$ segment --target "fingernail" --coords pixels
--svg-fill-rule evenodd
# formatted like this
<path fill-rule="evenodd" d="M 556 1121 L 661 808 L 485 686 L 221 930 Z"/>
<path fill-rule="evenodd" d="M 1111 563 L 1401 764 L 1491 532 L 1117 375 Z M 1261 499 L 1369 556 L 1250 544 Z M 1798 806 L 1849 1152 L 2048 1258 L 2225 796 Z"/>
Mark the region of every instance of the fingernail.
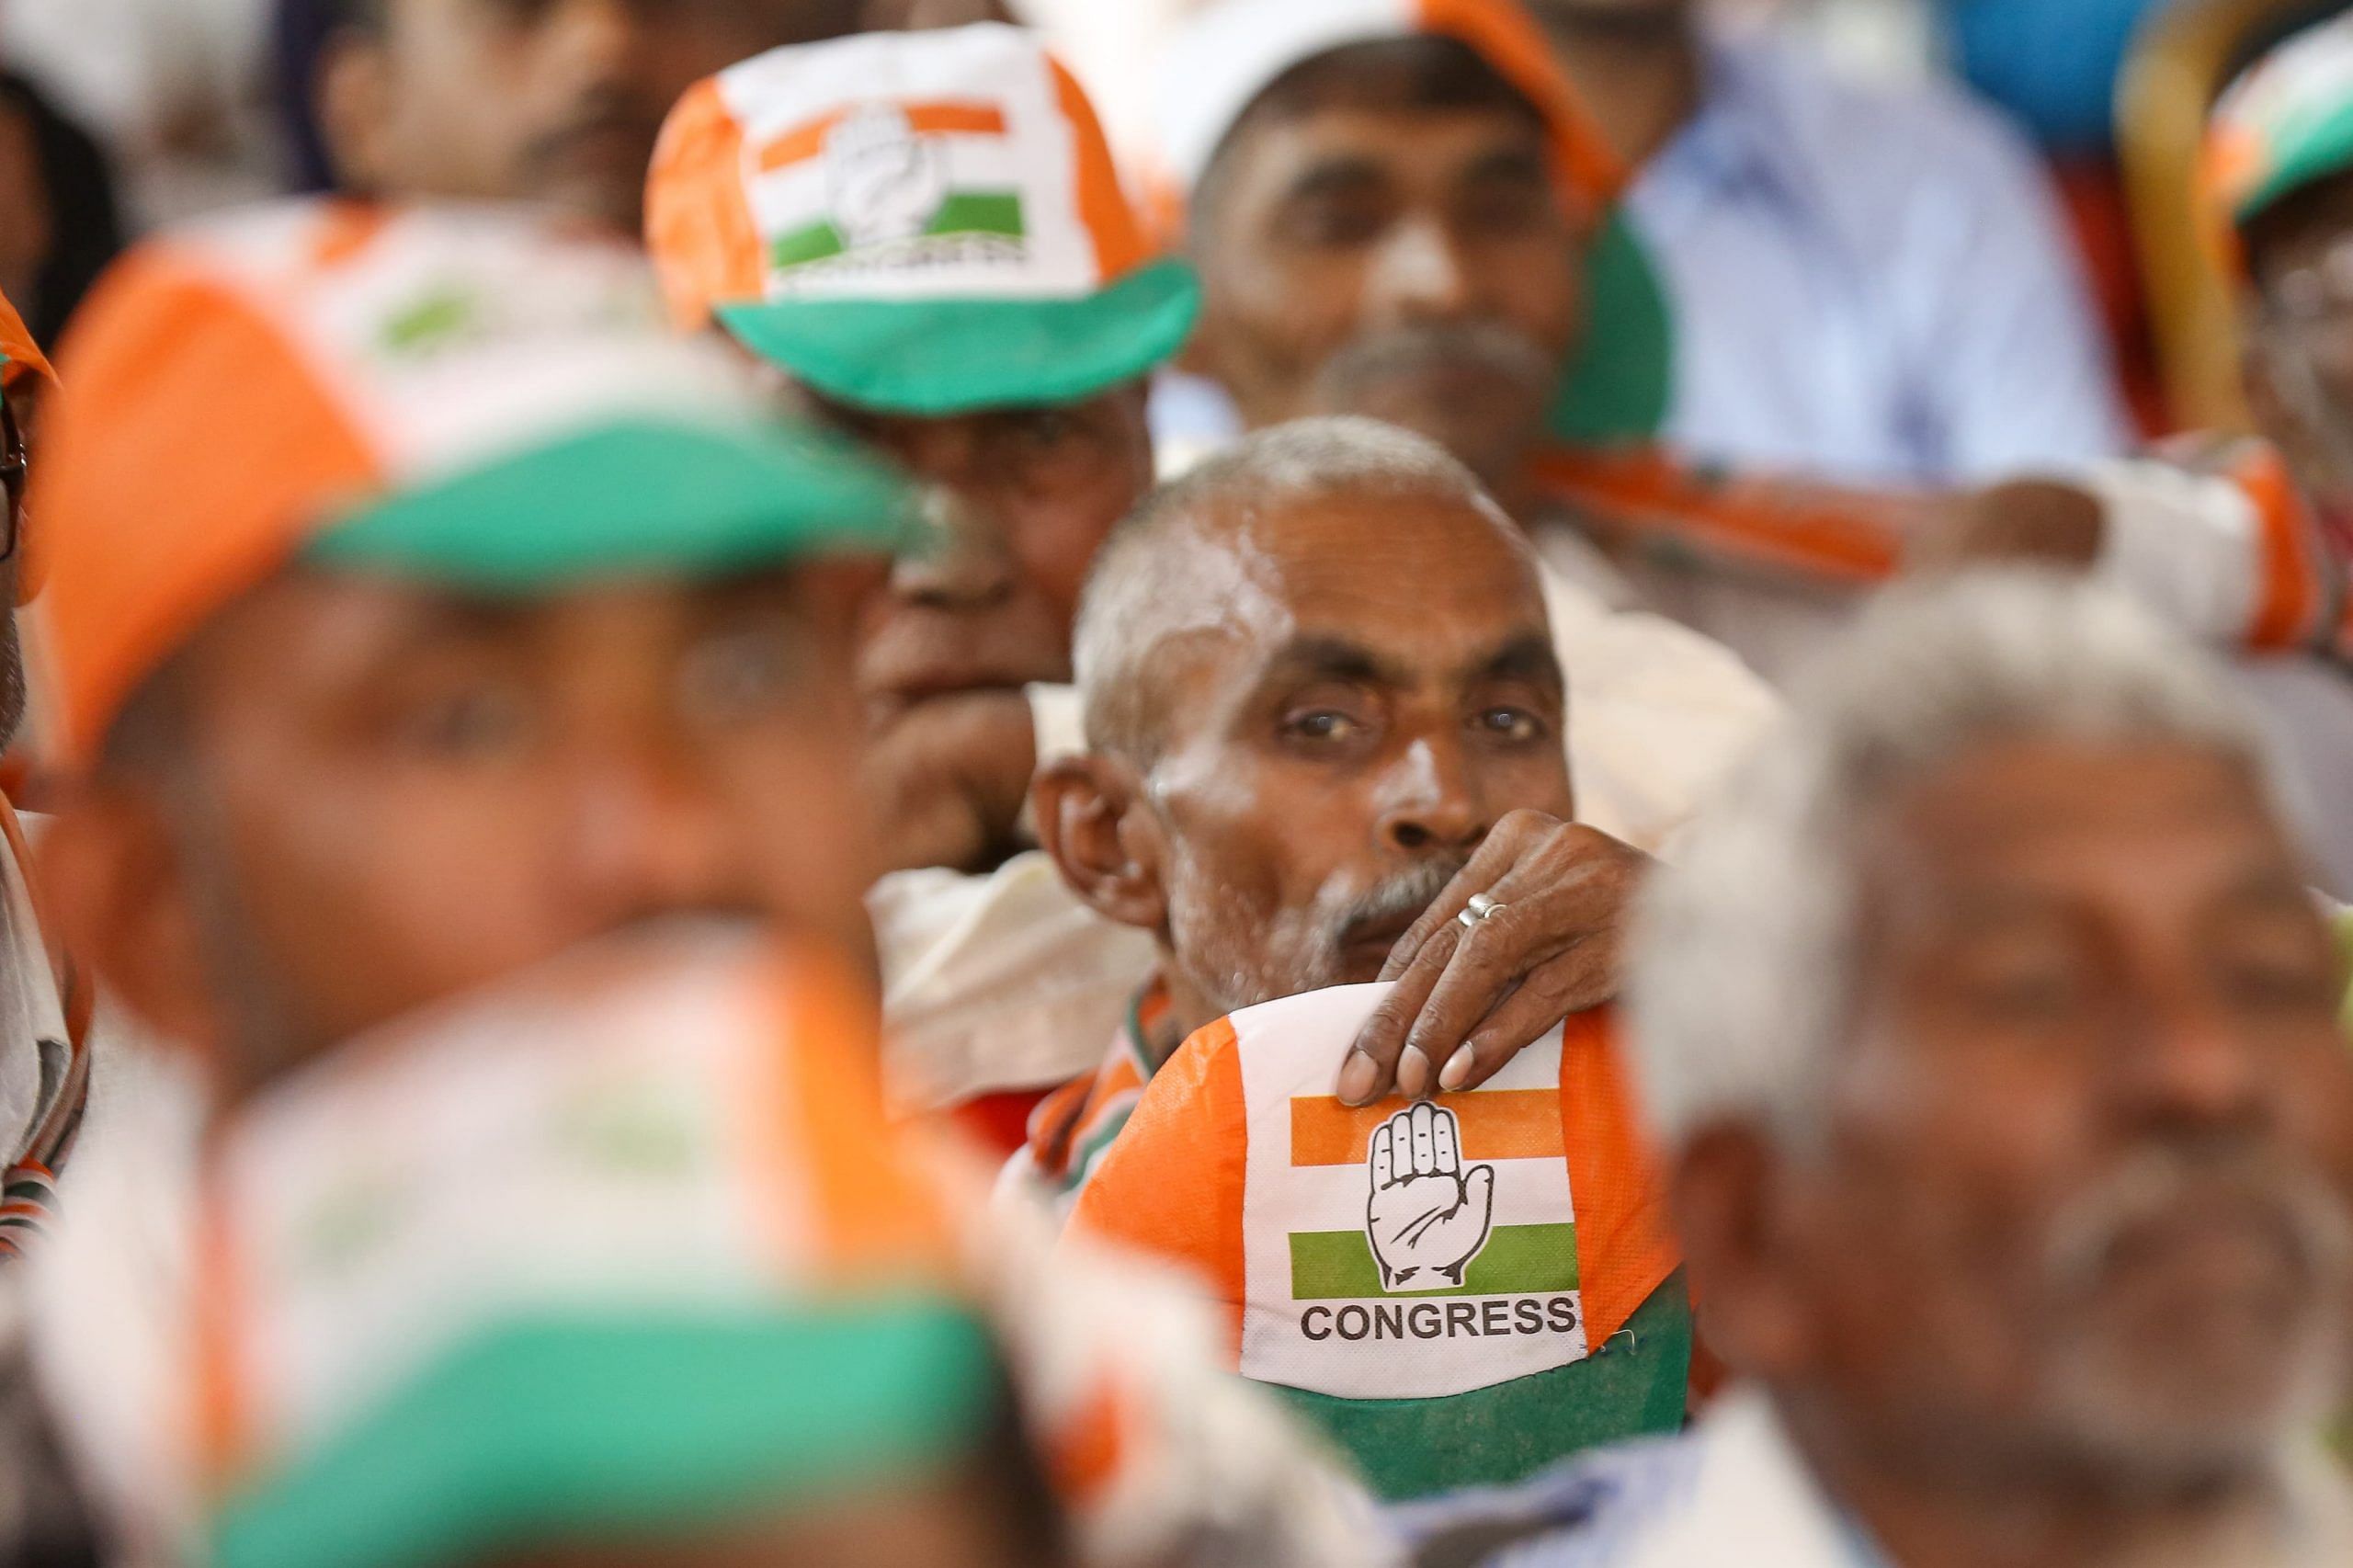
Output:
<path fill-rule="evenodd" d="M 1336 1096 L 1345 1105 L 1358 1106 L 1367 1103 L 1372 1096 L 1378 1071 L 1377 1065 L 1370 1056 L 1359 1051 L 1351 1052 L 1341 1072 L 1336 1085 Z"/>
<path fill-rule="evenodd" d="M 1408 1045 L 1401 1055 L 1395 1071 L 1398 1092 L 1408 1099 L 1419 1097 L 1427 1093 L 1431 1072 L 1430 1062 L 1426 1053 L 1417 1046 Z"/>
<path fill-rule="evenodd" d="M 1440 1072 L 1439 1082 L 1441 1089 L 1450 1092 L 1460 1089 L 1468 1079 L 1475 1062 L 1475 1052 L 1467 1043 L 1457 1051 Z"/>

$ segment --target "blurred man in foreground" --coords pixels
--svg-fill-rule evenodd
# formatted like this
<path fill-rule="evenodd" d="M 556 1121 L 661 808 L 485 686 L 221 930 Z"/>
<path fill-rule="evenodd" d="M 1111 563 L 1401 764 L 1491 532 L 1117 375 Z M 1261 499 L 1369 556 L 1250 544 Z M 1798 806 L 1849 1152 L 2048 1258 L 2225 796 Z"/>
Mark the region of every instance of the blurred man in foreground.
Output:
<path fill-rule="evenodd" d="M 1080 585 L 1106 534 L 1148 488 L 1153 464 L 1142 380 L 1177 350 L 1194 324 L 1199 290 L 1184 263 L 1154 256 L 1125 198 L 1091 106 L 1032 34 L 986 26 L 776 51 L 690 92 L 666 128 L 649 199 L 649 243 L 681 322 L 717 324 L 800 387 L 820 415 L 908 466 L 925 484 L 935 547 L 904 561 L 870 612 L 860 673 L 876 733 L 876 790 L 896 866 L 923 869 L 876 889 L 899 1092 L 926 1108 L 1058 1084 L 1092 1068 L 1153 962 L 1149 945 L 1071 906 L 1019 819 L 1034 765 L 1073 748 L 1070 631 Z M 1650 619 L 1607 617 L 1586 618 L 1595 655 L 1575 667 L 1570 744 L 1588 784 L 1586 820 L 1646 848 L 1669 838 L 1770 711 L 1769 696 L 1731 658 Z"/>
<path fill-rule="evenodd" d="M 454 199 L 539 201 L 627 235 L 639 233 L 647 170 L 661 119 L 689 85 L 733 62 L 777 45 L 843 36 L 869 27 L 947 26 L 1001 14 L 994 0 L 326 0 L 335 12 L 317 85 L 326 142 L 345 189 L 395 199 Z"/>
<path fill-rule="evenodd" d="M 42 490 L 69 807 L 47 849 L 65 919 L 141 1017 L 203 1062 L 214 1128 L 268 1096 L 300 1100 L 369 1057 L 354 1037 L 440 1014 L 592 941 L 676 919 L 744 923 L 835 968 L 861 969 L 871 855 L 856 782 L 862 733 L 852 691 L 855 609 L 906 525 L 904 489 L 847 449 L 782 423 L 732 355 L 669 334 L 635 253 L 486 210 L 359 210 L 331 203 L 267 208 L 154 243 L 105 286 L 77 342 L 78 388 L 58 411 L 55 478 Z M 1189 1338 L 1120 1288 L 1040 1275 L 1017 1233 L 976 1220 L 961 1183 L 935 1181 L 910 1212 L 881 1144 L 871 1022 L 854 981 L 799 1062 L 829 1066 L 833 1086 L 733 1076 L 724 1103 L 791 1119 L 786 1144 L 822 1141 L 853 1232 L 884 1239 L 927 1217 L 967 1247 L 957 1279 L 1017 1346 L 1018 1383 L 1064 1499 L 1104 1561 L 1158 1560 L 1201 1534 L 1311 1562 L 1336 1529 L 1330 1486 L 1267 1417 L 1199 1377 Z M 51 1320 L 72 1429 L 126 1516 L 168 1550 L 193 1527 L 171 1379 L 217 1263 L 199 1129 L 113 1139 L 115 1202 L 73 1232 L 81 1280 Z M 485 1054 L 456 1051 L 415 1085 L 460 1105 L 494 1106 L 515 1086 Z M 621 1118 L 616 1156 L 663 1165 L 672 1143 Z M 699 1009 L 727 1005 L 687 988 L 667 1029 L 692 1040 Z M 335 1236 L 366 1238 L 383 1213 L 362 1190 Z M 595 1096 L 568 1108 L 587 1134 L 627 1108 Z M 1145 1312 L 1138 1341 L 1101 1333 Z M 807 1214 L 750 1199 L 777 1223 Z"/>
<path fill-rule="evenodd" d="M 1588 1443 L 1674 1428 L 1682 1416 L 1689 1328 L 1652 1172 L 1630 1142 L 1608 1015 L 1590 1010 L 1614 992 L 1615 950 L 1580 938 L 1596 902 L 1615 902 L 1643 872 L 1643 858 L 1579 826 L 1560 738 L 1568 702 L 1531 552 L 1468 472 L 1428 442 L 1364 420 L 1299 423 L 1252 437 L 1163 492 L 1116 537 L 1090 585 L 1079 638 L 1090 752 L 1048 767 L 1036 789 L 1040 829 L 1071 884 L 1099 912 L 1159 937 L 1163 977 L 1095 1081 L 1047 1108 L 1039 1139 L 1014 1174 L 1076 1195 L 1072 1231 L 1135 1245 L 1194 1268 L 1230 1319 L 1239 1370 L 1290 1392 L 1392 1496 L 1512 1479 Z M 1495 1013 L 1460 1053 L 1409 1086 L 1452 1090 L 1437 1110 L 1371 1099 L 1358 1034 L 1415 1017 L 1426 997 L 1439 1015 Z M 1408 937 L 1441 950 L 1380 991 Z"/>
<path fill-rule="evenodd" d="M 212 1249 L 200 1260 L 176 1403 L 207 1413 L 193 1449 L 217 1499 L 203 1523 L 204 1560 L 225 1568 L 495 1564 L 503 1568 L 706 1568 L 808 1562 L 841 1568 L 1057 1568 L 1071 1562 L 1067 1531 L 991 1326 L 959 1280 L 952 1238 L 899 1161 L 851 1035 L 865 1009 L 817 949 L 773 946 L 756 933 L 678 926 L 620 936 L 343 1045 L 338 1060 L 263 1090 L 218 1119 L 202 1157 Z M 101 1187 L 77 1247 L 120 1250 L 142 1219 L 119 1188 Z"/>
<path fill-rule="evenodd" d="M 2344 979 L 2274 792 L 2263 745 L 2221 676 L 2125 601 L 2039 578 L 1990 577 L 1889 601 L 1797 699 L 1794 721 L 1658 889 L 1637 962 L 1634 1057 L 1710 1343 L 1747 1385 L 1715 1406 L 1688 1444 L 1604 1462 L 1550 1489 L 1567 1513 L 1599 1512 L 1590 1538 L 1522 1550 L 1513 1562 L 1694 1563 L 2326 1564 L 2353 1554 L 2353 1494 L 2317 1447 L 2317 1426 L 2342 1388 L 2353 1321 L 2353 1063 L 2335 1018 Z"/>

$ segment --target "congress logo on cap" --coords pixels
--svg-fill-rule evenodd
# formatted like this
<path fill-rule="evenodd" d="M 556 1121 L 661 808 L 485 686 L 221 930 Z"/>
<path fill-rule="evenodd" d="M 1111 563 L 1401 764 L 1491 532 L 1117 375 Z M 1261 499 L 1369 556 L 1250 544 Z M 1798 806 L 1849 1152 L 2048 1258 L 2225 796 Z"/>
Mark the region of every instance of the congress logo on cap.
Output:
<path fill-rule="evenodd" d="M 751 349 L 825 394 L 864 408 L 926 415 L 1078 400 L 1147 373 L 1180 347 L 1198 311 L 1198 287 L 1183 263 L 1155 256 L 1120 180 L 1095 112 L 1073 76 L 1025 29 L 989 23 L 965 28 L 870 35 L 769 51 L 697 85 L 674 110 L 658 146 L 648 193 L 648 242 L 677 323 L 696 328 L 714 319 Z"/>

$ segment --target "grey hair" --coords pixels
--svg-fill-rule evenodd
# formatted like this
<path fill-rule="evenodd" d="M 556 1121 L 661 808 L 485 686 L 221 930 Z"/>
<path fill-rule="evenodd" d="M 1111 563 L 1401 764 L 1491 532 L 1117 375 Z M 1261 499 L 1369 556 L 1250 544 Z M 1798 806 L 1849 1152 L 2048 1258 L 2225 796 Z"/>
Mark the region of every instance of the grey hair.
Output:
<path fill-rule="evenodd" d="M 2040 734 L 2097 742 L 2178 742 L 2245 764 L 2290 822 L 2266 738 L 2216 665 L 2125 597 L 2057 575 L 2005 570 L 1890 593 L 1795 686 L 1790 716 L 1696 827 L 1680 863 L 1656 879 L 1641 915 L 1629 990 L 1635 1067 L 1653 1132 L 1670 1149 L 1710 1124 L 1744 1122 L 1801 1149 L 1819 1137 L 1836 1065 L 1836 1049 L 1859 989 L 1853 963 L 1863 865 L 1856 825 L 1892 793 L 1986 742 Z"/>
<path fill-rule="evenodd" d="M 1242 526 L 1297 506 L 1344 494 L 1427 495 L 1478 511 L 1516 540 L 1518 532 L 1467 466 L 1422 436 L 1367 417 L 1305 419 L 1253 434 L 1149 494 L 1099 551 L 1081 599 L 1074 637 L 1075 678 L 1086 709 L 1088 743 L 1099 750 L 1150 751 L 1131 692 L 1154 650 L 1172 634 L 1222 625 L 1245 613 L 1256 583 L 1247 578 L 1246 562 L 1207 581 L 1183 555 L 1215 526 Z"/>

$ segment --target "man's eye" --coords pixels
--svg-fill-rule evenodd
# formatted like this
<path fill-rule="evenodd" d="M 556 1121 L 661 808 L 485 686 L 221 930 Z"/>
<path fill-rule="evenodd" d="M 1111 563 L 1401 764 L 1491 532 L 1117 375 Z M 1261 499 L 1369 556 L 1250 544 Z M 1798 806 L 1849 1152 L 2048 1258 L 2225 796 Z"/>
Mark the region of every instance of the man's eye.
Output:
<path fill-rule="evenodd" d="M 2234 1005 L 2262 1010 L 2312 1007 L 2333 1012 L 2337 997 L 2335 977 L 2328 966 L 2273 960 L 2244 959 L 2230 965 L 2222 977 L 2226 991 Z"/>
<path fill-rule="evenodd" d="M 771 710 L 795 689 L 799 664 L 788 638 L 780 634 L 748 632 L 712 640 L 693 651 L 684 662 L 679 674 L 680 704 L 685 716 L 699 723 L 718 726 L 743 722 Z"/>
<path fill-rule="evenodd" d="M 1529 743 L 1540 738 L 1543 733 L 1543 722 L 1535 714 L 1523 709 L 1498 707 L 1483 710 L 1478 717 L 1478 726 L 1487 735 L 1515 743 Z"/>
<path fill-rule="evenodd" d="M 1051 450 L 1078 438 L 1085 433 L 1081 421 L 1068 413 L 1050 409 L 1032 411 L 1022 415 L 1013 426 L 1013 433 L 1022 444 L 1033 449 Z"/>
<path fill-rule="evenodd" d="M 1492 235 L 1513 235 L 1529 233 L 1547 226 L 1552 218 L 1539 191 L 1501 191 L 1483 194 L 1464 203 L 1458 210 L 1457 219 L 1462 229 L 1469 233 Z"/>
<path fill-rule="evenodd" d="M 449 695 L 426 702 L 406 716 L 400 726 L 401 740 L 413 752 L 438 761 L 479 766 L 506 760 L 521 753 L 533 740 L 536 727 L 530 703 L 519 688 L 483 687 Z"/>
<path fill-rule="evenodd" d="M 1308 204 L 1293 210 L 1283 225 L 1293 239 L 1307 245 L 1334 248 L 1358 248 L 1374 243 L 1387 227 L 1387 213 L 1374 203 L 1334 200 Z"/>
<path fill-rule="evenodd" d="M 1283 723 L 1284 733 L 1293 738 L 1311 742 L 1326 743 L 1351 738 L 1361 731 L 1362 726 L 1351 716 L 1333 710 L 1308 710 L 1288 716 Z"/>
<path fill-rule="evenodd" d="M 2082 1000 L 2080 988 L 2072 975 L 2056 969 L 2026 968 L 1980 976 L 1967 986 L 1967 993 L 1979 1011 L 2015 1023 L 2047 1023 L 2068 1016 Z"/>

